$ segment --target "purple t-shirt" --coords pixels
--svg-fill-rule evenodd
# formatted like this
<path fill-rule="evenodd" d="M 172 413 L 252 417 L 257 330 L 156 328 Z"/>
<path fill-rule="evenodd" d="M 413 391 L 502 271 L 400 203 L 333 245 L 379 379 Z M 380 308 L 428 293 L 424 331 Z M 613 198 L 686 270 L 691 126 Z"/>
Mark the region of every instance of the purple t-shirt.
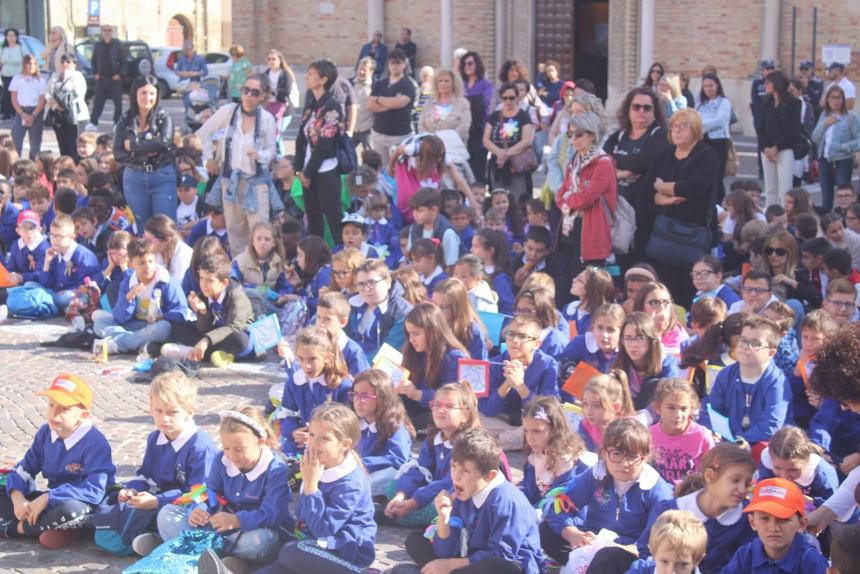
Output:
<path fill-rule="evenodd" d="M 665 434 L 658 423 L 650 427 L 653 444 L 653 450 L 655 457 L 651 464 L 665 480 L 673 484 L 678 484 L 689 474 L 699 471 L 702 457 L 714 444 L 711 431 L 695 422 L 691 422 L 685 432 L 680 435 L 672 436 Z"/>

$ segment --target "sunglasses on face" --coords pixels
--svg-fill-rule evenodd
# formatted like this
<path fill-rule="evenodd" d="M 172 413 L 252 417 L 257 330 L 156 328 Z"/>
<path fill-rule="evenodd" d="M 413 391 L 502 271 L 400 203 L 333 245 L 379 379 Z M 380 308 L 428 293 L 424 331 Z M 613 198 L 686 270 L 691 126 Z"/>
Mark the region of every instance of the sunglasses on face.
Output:
<path fill-rule="evenodd" d="M 241 87 L 241 95 L 248 95 L 257 98 L 262 95 L 262 90 L 245 86 Z"/>
<path fill-rule="evenodd" d="M 578 139 L 579 138 L 590 132 L 589 132 L 585 130 L 576 130 L 572 133 L 573 137 Z"/>
<path fill-rule="evenodd" d="M 630 105 L 632 110 L 638 112 L 649 112 L 654 110 L 654 106 L 650 104 L 634 104 L 636 103 Z"/>
<path fill-rule="evenodd" d="M 502 99 L 504 101 L 516 101 L 516 96 L 502 96 L 501 100 Z"/>
<path fill-rule="evenodd" d="M 767 256 L 775 255 L 780 256 L 786 256 L 788 252 L 785 248 L 777 247 L 766 247 L 764 250 L 764 254 Z"/>

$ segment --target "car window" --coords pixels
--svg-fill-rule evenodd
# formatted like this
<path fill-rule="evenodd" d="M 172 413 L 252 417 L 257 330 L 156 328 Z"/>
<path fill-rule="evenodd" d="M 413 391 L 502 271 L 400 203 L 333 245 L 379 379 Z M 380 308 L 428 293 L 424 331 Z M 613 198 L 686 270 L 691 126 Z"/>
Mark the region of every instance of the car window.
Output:
<path fill-rule="evenodd" d="M 94 44 L 90 43 L 83 43 L 77 45 L 76 49 L 79 53 L 85 59 L 89 62 L 91 61 L 94 47 Z"/>
<path fill-rule="evenodd" d="M 130 59 L 148 58 L 149 55 L 146 45 L 132 44 L 127 47 L 129 58 Z"/>
<path fill-rule="evenodd" d="M 207 53 L 205 56 L 205 60 L 207 64 L 213 64 L 226 63 L 230 57 L 228 55 L 219 53 Z"/>
<path fill-rule="evenodd" d="M 154 61 L 160 60 L 159 59 L 161 55 L 161 50 L 157 48 L 151 48 L 151 52 Z"/>

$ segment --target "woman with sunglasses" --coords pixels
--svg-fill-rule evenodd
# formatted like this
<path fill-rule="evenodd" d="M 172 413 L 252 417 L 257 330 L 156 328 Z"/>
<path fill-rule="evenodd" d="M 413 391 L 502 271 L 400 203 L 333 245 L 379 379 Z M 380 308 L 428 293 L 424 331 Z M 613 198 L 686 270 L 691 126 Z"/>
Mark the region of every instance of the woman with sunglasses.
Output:
<path fill-rule="evenodd" d="M 799 266 L 800 256 L 797 242 L 791 234 L 783 230 L 772 234 L 767 240 L 763 252 L 762 268 L 772 276 L 773 293 L 791 307 L 795 314 L 797 325 L 805 314 L 805 308 L 817 308 L 821 305 L 822 299 L 821 291 L 812 282 L 809 276 L 809 272 Z"/>
<path fill-rule="evenodd" d="M 50 112 L 54 114 L 53 128 L 58 144 L 61 155 L 69 156 L 78 161 L 77 145 L 78 129 L 82 122 L 89 121 L 90 115 L 85 99 L 86 88 L 86 80 L 81 72 L 76 69 L 77 62 L 76 57 L 73 53 L 64 53 L 60 58 L 60 69 L 52 74 L 48 86 L 46 99 Z"/>
<path fill-rule="evenodd" d="M 603 149 L 614 158 L 616 165 L 616 175 L 618 191 L 630 204 L 635 209 L 637 229 L 630 253 L 617 257 L 623 269 L 629 268 L 634 262 L 643 260 L 645 247 L 650 234 L 653 208 L 650 204 L 650 196 L 644 183 L 644 176 L 651 164 L 654 157 L 669 147 L 662 104 L 660 106 L 656 93 L 648 87 L 637 87 L 628 93 L 618 111 L 617 115 L 619 130 L 611 134 L 603 145 Z"/>
<path fill-rule="evenodd" d="M 655 62 L 649 70 L 648 76 L 644 79 L 643 87 L 651 90 L 656 93 L 658 88 L 659 83 L 665 73 L 663 65 Z"/>
<path fill-rule="evenodd" d="M 243 253 L 250 241 L 250 229 L 258 222 L 269 222 L 271 211 L 277 212 L 284 209 L 273 183 L 269 167 L 275 155 L 275 118 L 263 108 L 263 104 L 271 89 L 267 74 L 256 74 L 247 78 L 242 85 L 240 103 L 229 103 L 223 106 L 211 116 L 197 132 L 202 142 L 202 150 L 208 172 L 217 178 L 206 199 L 208 204 L 222 208 L 225 216 L 231 253 Z"/>
<path fill-rule="evenodd" d="M 555 201 L 562 214 L 559 242 L 559 252 L 566 254 L 560 257 L 561 270 L 561 284 L 570 284 L 572 279 L 588 266 L 601 267 L 612 253 L 610 213 L 615 213 L 617 206 L 617 185 L 614 159 L 598 146 L 603 134 L 603 125 L 598 115 L 592 112 L 585 112 L 570 117 L 568 132 L 575 154 L 567 167 L 563 184 L 556 194 Z"/>
<path fill-rule="evenodd" d="M 509 189 L 512 195 L 518 200 L 525 196 L 532 198 L 532 181 L 531 174 L 514 174 L 511 170 L 512 158 L 530 148 L 534 137 L 534 126 L 528 113 L 519 106 L 519 99 L 516 84 L 507 82 L 498 90 L 502 105 L 501 109 L 491 113 L 484 127 L 483 145 L 491 154 L 488 166 L 490 188 L 503 187 Z"/>
<path fill-rule="evenodd" d="M 469 163 L 478 183 L 484 184 L 486 180 L 486 150 L 483 146 L 482 139 L 482 128 L 490 114 L 492 107 L 494 88 L 492 82 L 485 77 L 485 69 L 483 61 L 477 52 L 470 51 L 465 53 L 460 60 L 459 71 L 463 83 L 464 95 L 470 104 L 472 118 L 467 145 L 470 155 Z"/>

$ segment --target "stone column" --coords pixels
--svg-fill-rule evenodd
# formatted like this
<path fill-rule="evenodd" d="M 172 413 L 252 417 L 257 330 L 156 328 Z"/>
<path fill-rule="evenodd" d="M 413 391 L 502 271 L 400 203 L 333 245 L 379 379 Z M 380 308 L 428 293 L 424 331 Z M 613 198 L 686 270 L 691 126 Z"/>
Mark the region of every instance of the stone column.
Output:
<path fill-rule="evenodd" d="M 364 42 L 371 41 L 374 33 L 378 31 L 384 33 L 384 0 L 367 0 L 367 37 Z"/>
<path fill-rule="evenodd" d="M 440 31 L 440 66 L 447 68 L 452 60 L 453 46 L 453 0 L 440 0 L 440 10 L 441 14 Z"/>
<path fill-rule="evenodd" d="M 780 15 L 780 0 L 763 0 L 763 12 L 761 45 L 760 60 L 770 59 L 777 62 L 778 58 Z"/>
<path fill-rule="evenodd" d="M 495 37 L 494 68 L 489 70 L 487 75 L 493 82 L 495 74 L 494 70 L 499 68 L 501 64 L 506 58 L 507 34 L 506 0 L 495 0 Z"/>
<path fill-rule="evenodd" d="M 641 0 L 640 13 L 639 59 L 639 80 L 644 81 L 648 74 L 650 69 L 654 62 L 655 15 L 655 0 Z"/>

